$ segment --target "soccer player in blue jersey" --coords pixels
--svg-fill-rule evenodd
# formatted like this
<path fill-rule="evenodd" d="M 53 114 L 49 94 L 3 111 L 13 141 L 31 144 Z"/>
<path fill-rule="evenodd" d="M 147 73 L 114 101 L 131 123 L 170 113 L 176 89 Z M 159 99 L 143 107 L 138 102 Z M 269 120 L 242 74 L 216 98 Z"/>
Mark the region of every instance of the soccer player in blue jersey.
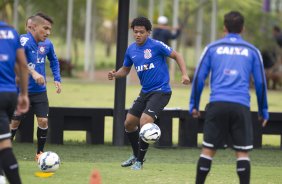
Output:
<path fill-rule="evenodd" d="M 9 123 L 15 109 L 16 109 L 18 113 L 26 113 L 29 108 L 29 102 L 27 89 L 28 85 L 28 72 L 26 59 L 25 55 L 24 50 L 20 44 L 19 36 L 15 29 L 9 26 L 5 23 L 0 21 L 0 77 L 0 143 L 0 166 L 4 171 L 9 183 L 14 184 L 20 184 L 21 180 L 19 174 L 18 164 L 16 159 L 12 151 L 12 146 L 10 138 L 11 134 L 9 128 Z M 19 70 L 19 76 L 21 91 L 17 95 L 17 90 L 15 82 L 15 75 L 14 68 L 16 62 Z"/>
<path fill-rule="evenodd" d="M 182 76 L 182 83 L 186 85 L 190 82 L 190 80 L 187 74 L 185 63 L 182 56 L 171 48 L 162 42 L 149 38 L 152 27 L 151 23 L 146 17 L 138 17 L 132 21 L 131 26 L 135 42 L 130 45 L 126 51 L 123 66 L 117 71 L 110 71 L 108 74 L 108 79 L 113 81 L 113 78 L 119 78 L 126 77 L 130 72 L 132 65 L 134 65 L 142 87 L 141 92 L 129 110 L 125 122 L 125 130 L 131 144 L 133 152 L 133 155 L 126 161 L 121 164 L 122 167 L 127 167 L 132 165 L 132 170 L 138 170 L 142 169 L 144 157 L 149 146 L 150 145 L 139 138 L 138 124 L 141 128 L 145 124 L 155 122 L 160 113 L 169 102 L 171 95 L 171 89 L 169 83 L 169 73 L 165 58 L 168 57 L 173 58 L 179 66 Z"/>
<path fill-rule="evenodd" d="M 205 179 L 211 168 L 212 160 L 218 148 L 225 147 L 229 134 L 232 138 L 233 148 L 235 151 L 237 159 L 237 173 L 241 184 L 250 184 L 250 161 L 248 152 L 253 148 L 253 130 L 250 109 L 250 101 L 249 88 L 251 76 L 254 80 L 258 103 L 259 120 L 262 121 L 262 125 L 265 126 L 269 117 L 268 111 L 267 94 L 267 89 L 262 59 L 260 52 L 257 48 L 244 40 L 240 35 L 244 28 L 244 18 L 239 11 L 231 11 L 224 16 L 224 31 L 227 33 L 225 37 L 208 45 L 205 49 L 202 55 L 194 76 L 190 101 L 190 111 L 195 118 L 199 117 L 199 110 L 200 98 L 206 79 L 210 72 L 210 85 L 211 89 L 210 98 L 210 102 L 207 106 L 203 134 L 204 132 L 203 146 L 197 167 L 196 184 L 201 184 L 205 182 Z"/>
<path fill-rule="evenodd" d="M 55 54 L 53 46 L 49 39 L 47 39 L 51 32 L 53 21 L 50 17 L 42 13 L 38 13 L 29 18 L 32 24 L 29 26 L 27 21 L 27 29 L 28 33 L 21 36 L 21 43 L 24 47 L 28 62 L 29 69 L 30 73 L 29 80 L 29 96 L 32 108 L 37 118 L 38 126 L 37 131 L 37 135 L 38 143 L 37 147 L 36 160 L 43 151 L 46 141 L 47 137 L 48 125 L 48 120 L 49 104 L 46 89 L 46 78 L 45 67 L 46 55 L 50 62 L 50 67 L 52 71 L 54 78 L 54 83 L 57 90 L 56 92 L 59 93 L 61 92 L 61 82 L 59 64 L 58 60 Z M 14 136 L 19 125 L 21 120 L 24 118 L 24 115 L 15 115 L 13 119 L 11 126 L 12 135 Z"/>

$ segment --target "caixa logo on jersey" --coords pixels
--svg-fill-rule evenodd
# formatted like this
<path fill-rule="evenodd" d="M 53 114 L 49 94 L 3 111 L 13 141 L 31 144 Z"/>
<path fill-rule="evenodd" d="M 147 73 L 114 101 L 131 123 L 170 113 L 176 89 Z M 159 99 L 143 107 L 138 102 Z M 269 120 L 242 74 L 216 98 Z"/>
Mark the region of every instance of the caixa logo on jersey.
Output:
<path fill-rule="evenodd" d="M 136 66 L 135 68 L 137 72 L 139 72 L 149 70 L 155 68 L 154 64 L 152 63 L 148 64 L 147 64 Z"/>
<path fill-rule="evenodd" d="M 144 58 L 146 59 L 150 59 L 152 56 L 151 49 L 147 49 L 145 50 L 144 51 Z"/>
<path fill-rule="evenodd" d="M 37 58 L 37 63 L 45 63 L 45 61 L 44 57 L 40 58 Z"/>

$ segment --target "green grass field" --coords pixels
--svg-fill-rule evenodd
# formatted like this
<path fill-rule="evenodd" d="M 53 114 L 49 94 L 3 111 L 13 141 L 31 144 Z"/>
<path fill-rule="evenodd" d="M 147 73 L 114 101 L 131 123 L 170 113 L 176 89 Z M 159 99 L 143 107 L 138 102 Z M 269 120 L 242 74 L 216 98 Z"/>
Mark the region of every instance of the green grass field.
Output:
<path fill-rule="evenodd" d="M 196 163 L 200 152 L 200 148 L 179 148 L 175 147 L 167 149 L 159 149 L 151 146 L 146 157 L 143 171 L 133 171 L 128 168 L 121 168 L 120 163 L 130 155 L 131 151 L 130 146 L 117 147 L 111 145 L 112 137 L 112 118 L 107 118 L 105 132 L 106 145 L 87 145 L 85 142 L 85 132 L 77 131 L 67 131 L 64 133 L 65 145 L 55 145 L 47 144 L 45 150 L 55 151 L 61 157 L 62 163 L 61 167 L 51 178 L 38 178 L 33 173 L 39 170 L 34 160 L 36 144 L 32 144 L 14 143 L 14 151 L 20 164 L 20 172 L 22 177 L 23 183 L 30 184 L 44 183 L 61 184 L 87 184 L 89 179 L 90 174 L 93 169 L 99 170 L 102 177 L 102 183 L 107 184 L 128 184 L 132 183 L 165 184 L 187 184 L 194 183 Z M 114 99 L 114 82 L 96 83 L 64 79 L 62 95 L 55 94 L 55 89 L 51 81 L 48 84 L 48 93 L 50 106 L 83 107 L 113 107 Z M 255 184 L 277 184 L 282 183 L 282 163 L 279 136 L 263 136 L 264 149 L 256 149 L 251 152 L 252 168 L 251 182 Z M 206 183 L 215 184 L 222 183 L 226 184 L 239 183 L 235 171 L 235 165 L 236 161 L 232 150 L 228 149 L 219 151 L 213 162 L 213 166 Z M 188 104 L 190 92 L 190 87 L 175 85 L 173 88 L 173 94 L 170 102 L 167 107 L 171 108 L 178 107 L 176 108 L 188 109 Z M 279 100 L 282 95 L 280 91 L 269 91 L 269 110 L 273 112 L 278 112 L 282 109 Z M 139 85 L 127 85 L 126 109 L 128 108 L 136 97 L 140 89 Z M 178 125 L 177 118 L 174 122 L 173 133 L 173 142 L 176 146 L 177 140 Z M 201 109 L 204 109 L 204 104 L 207 103 L 209 91 L 204 89 L 201 102 Z M 252 90 L 252 110 L 257 111 L 256 98 Z M 199 135 L 199 145 L 202 139 L 202 135 Z"/>
<path fill-rule="evenodd" d="M 124 168 L 120 167 L 120 162 L 129 156 L 130 148 L 126 146 L 122 147 L 117 147 L 109 145 L 87 145 L 83 143 L 77 143 L 71 142 L 64 145 L 47 145 L 45 149 L 57 152 L 60 156 L 62 161 L 61 167 L 51 178 L 39 178 L 34 176 L 34 172 L 38 171 L 33 155 L 35 148 L 35 144 L 14 144 L 14 150 L 20 163 L 20 169 L 23 183 L 34 184 L 40 183 L 65 184 L 87 184 L 89 179 L 90 174 L 93 169 L 99 170 L 104 184 L 129 184 L 133 183 L 140 184 L 144 183 L 153 184 L 190 184 L 194 183 L 195 177 L 195 171 L 196 163 L 201 149 L 182 149 L 178 148 L 164 149 L 158 149 L 151 146 L 146 157 L 146 161 L 142 171 L 133 171 L 128 168 Z M 281 170 L 282 166 L 281 150 L 270 148 L 265 149 L 257 149 L 251 152 L 252 168 L 251 182 L 255 184 L 279 184 L 282 180 Z M 234 153 L 228 149 L 224 151 L 220 150 L 214 160 L 212 169 L 207 180 L 207 184 L 216 184 L 220 183 L 224 184 L 239 183 L 235 171 L 235 164 Z"/>

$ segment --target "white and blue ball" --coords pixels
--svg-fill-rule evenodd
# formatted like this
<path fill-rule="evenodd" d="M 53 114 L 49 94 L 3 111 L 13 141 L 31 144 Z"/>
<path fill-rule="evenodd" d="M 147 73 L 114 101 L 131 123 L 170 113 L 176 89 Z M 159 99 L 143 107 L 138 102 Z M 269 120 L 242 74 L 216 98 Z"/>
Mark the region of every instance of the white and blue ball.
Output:
<path fill-rule="evenodd" d="M 58 155 L 54 152 L 48 151 L 41 154 L 38 160 L 38 165 L 39 169 L 43 172 L 54 172 L 59 169 L 60 165 L 60 159 Z"/>
<path fill-rule="evenodd" d="M 161 135 L 161 131 L 159 127 L 154 123 L 148 123 L 144 125 L 143 125 L 141 129 L 139 134 L 141 139 L 145 142 L 150 143 L 148 144 L 152 144 L 156 142 L 160 139 Z"/>

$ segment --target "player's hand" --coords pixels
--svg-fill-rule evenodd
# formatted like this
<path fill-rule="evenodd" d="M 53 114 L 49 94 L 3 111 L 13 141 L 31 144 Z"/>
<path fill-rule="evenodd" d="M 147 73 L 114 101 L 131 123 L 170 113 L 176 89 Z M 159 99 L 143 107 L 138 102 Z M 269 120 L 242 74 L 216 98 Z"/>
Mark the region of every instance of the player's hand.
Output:
<path fill-rule="evenodd" d="M 186 75 L 182 75 L 182 84 L 187 85 L 190 83 L 190 78 Z"/>
<path fill-rule="evenodd" d="M 264 117 L 259 116 L 258 120 L 262 123 L 262 127 L 265 127 L 267 124 L 268 120 L 264 119 L 262 118 Z"/>
<path fill-rule="evenodd" d="M 20 114 L 25 113 L 29 110 L 29 99 L 27 95 L 25 95 L 19 94 L 18 97 L 18 103 L 17 105 L 16 114 Z"/>
<path fill-rule="evenodd" d="M 199 118 L 200 117 L 200 113 L 197 109 L 193 109 L 192 113 L 192 117 L 195 118 Z"/>
<path fill-rule="evenodd" d="M 45 80 L 43 76 L 35 71 L 33 71 L 32 74 L 32 76 L 36 83 L 40 85 L 45 85 Z"/>
<path fill-rule="evenodd" d="M 58 94 L 62 93 L 61 92 L 62 87 L 60 82 L 56 81 L 54 81 L 54 82 L 56 89 L 56 93 Z"/>
<path fill-rule="evenodd" d="M 108 78 L 109 80 L 113 80 L 113 79 L 115 76 L 116 71 L 114 70 L 110 71 L 108 74 Z"/>

